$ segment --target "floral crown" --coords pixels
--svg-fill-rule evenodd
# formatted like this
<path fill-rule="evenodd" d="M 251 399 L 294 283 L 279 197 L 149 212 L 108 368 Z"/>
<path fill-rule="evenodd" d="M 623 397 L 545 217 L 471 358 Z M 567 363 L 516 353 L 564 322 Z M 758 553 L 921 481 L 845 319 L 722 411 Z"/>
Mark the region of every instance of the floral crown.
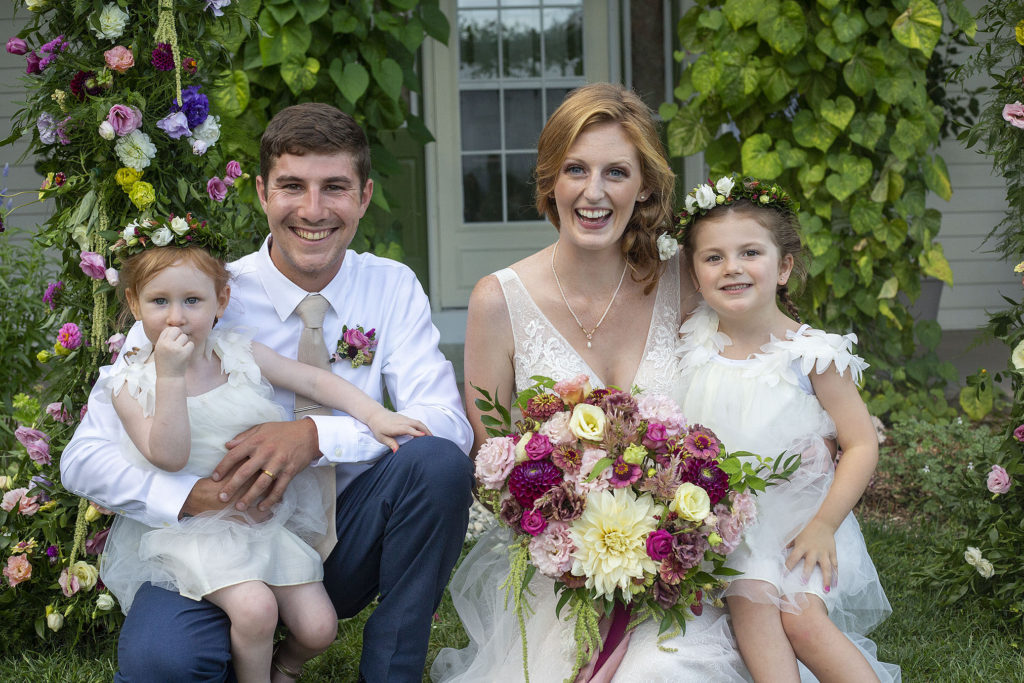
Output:
<path fill-rule="evenodd" d="M 675 254 L 687 231 L 698 216 L 703 216 L 719 206 L 727 206 L 741 199 L 746 199 L 756 206 L 775 208 L 786 214 L 795 216 L 799 206 L 780 185 L 753 178 L 740 180 L 738 173 L 720 177 L 712 186 L 711 180 L 692 189 L 685 197 L 684 208 L 677 216 L 675 225 L 658 237 L 658 248 L 662 260 L 666 260 Z"/>
<path fill-rule="evenodd" d="M 149 248 L 170 246 L 181 247 L 195 246 L 203 248 L 216 257 L 222 258 L 226 255 L 227 243 L 223 235 L 207 227 L 207 220 L 200 221 L 187 212 L 184 217 L 171 214 L 167 217 L 143 218 L 131 222 L 121 231 L 119 240 L 111 246 L 111 251 L 122 261 Z"/>

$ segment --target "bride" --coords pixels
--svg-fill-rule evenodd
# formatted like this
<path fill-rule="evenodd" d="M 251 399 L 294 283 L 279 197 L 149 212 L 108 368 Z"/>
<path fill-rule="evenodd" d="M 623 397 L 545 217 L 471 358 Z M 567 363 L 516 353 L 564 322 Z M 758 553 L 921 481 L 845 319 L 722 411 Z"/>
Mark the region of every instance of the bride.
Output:
<path fill-rule="evenodd" d="M 668 165 L 650 111 L 634 93 L 616 85 L 598 83 L 573 91 L 549 119 L 539 139 L 536 173 L 537 208 L 559 229 L 557 243 L 479 281 L 470 298 L 465 351 L 466 397 L 477 448 L 487 437 L 474 401 L 477 386 L 492 392 L 505 405 L 538 374 L 561 380 L 587 373 L 593 385 L 632 388 L 668 395 L 676 376 L 674 350 L 682 312 L 694 309 L 695 295 L 676 255 L 664 262 L 659 259 L 656 236 L 672 219 L 674 176 Z M 504 605 L 504 592 L 498 588 L 508 574 L 508 530 L 496 529 L 483 536 L 461 565 L 449 588 L 471 642 L 465 650 L 442 650 L 430 670 L 434 681 L 522 681 L 524 661 L 518 620 Z M 725 612 L 705 604 L 703 614 L 688 623 L 685 633 L 660 642 L 656 623 L 649 620 L 629 634 L 595 673 L 593 661 L 577 681 L 740 681 L 750 679 L 733 639 Z M 533 683 L 560 682 L 572 674 L 575 649 L 571 623 L 558 619 L 552 580 L 537 573 L 530 585 L 532 614 L 526 624 L 529 677 Z"/>

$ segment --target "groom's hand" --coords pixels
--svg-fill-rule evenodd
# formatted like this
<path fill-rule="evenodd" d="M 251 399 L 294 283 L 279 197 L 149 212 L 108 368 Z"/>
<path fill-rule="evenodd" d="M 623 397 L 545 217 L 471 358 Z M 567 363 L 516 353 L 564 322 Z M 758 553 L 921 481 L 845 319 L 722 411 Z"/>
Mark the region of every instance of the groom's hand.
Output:
<path fill-rule="evenodd" d="M 257 503 L 260 511 L 268 510 L 280 501 L 292 478 L 320 456 L 317 429 L 312 419 L 301 419 L 296 421 L 263 423 L 244 431 L 226 444 L 228 451 L 211 476 L 216 481 L 224 481 L 219 494 L 220 500 L 225 503 L 241 493 L 235 504 L 236 509 L 245 510 Z"/>
<path fill-rule="evenodd" d="M 219 496 L 222 484 L 209 478 L 202 478 L 196 482 L 185 501 L 179 514 L 179 519 L 197 515 L 201 513 L 219 510 L 235 503 L 234 499 L 224 502 L 220 500 Z M 268 519 L 270 515 L 266 513 L 261 513 L 257 510 L 252 510 L 249 517 L 258 522 Z M 250 477 L 249 486 L 253 483 L 256 477 Z M 238 467 L 230 471 L 228 475 L 233 475 Z"/>

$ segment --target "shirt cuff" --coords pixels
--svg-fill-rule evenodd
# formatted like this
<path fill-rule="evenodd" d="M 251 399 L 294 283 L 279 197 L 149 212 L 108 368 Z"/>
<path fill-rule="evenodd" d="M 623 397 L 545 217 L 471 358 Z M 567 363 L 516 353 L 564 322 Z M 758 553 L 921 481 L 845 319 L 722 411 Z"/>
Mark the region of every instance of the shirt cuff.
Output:
<path fill-rule="evenodd" d="M 191 475 L 158 476 L 153 476 L 146 502 L 146 516 L 145 523 L 154 528 L 160 528 L 177 526 L 182 508 L 192 489 L 201 478 Z M 120 515 L 124 511 L 117 510 Z"/>

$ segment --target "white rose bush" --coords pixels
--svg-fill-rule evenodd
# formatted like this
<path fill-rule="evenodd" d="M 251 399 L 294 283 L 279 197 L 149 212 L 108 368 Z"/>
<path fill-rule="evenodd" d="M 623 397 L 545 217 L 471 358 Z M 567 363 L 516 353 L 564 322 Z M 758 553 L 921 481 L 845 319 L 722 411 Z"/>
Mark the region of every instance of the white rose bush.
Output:
<path fill-rule="evenodd" d="M 509 606 L 522 621 L 529 610 L 527 585 L 536 572 L 550 578 L 575 622 L 576 673 L 600 647 L 599 619 L 617 610 L 630 609 L 633 626 L 649 618 L 657 619 L 663 631 L 683 630 L 689 613 L 701 614 L 703 601 L 718 602 L 716 592 L 738 573 L 727 566 L 728 555 L 738 546 L 744 528 L 756 520 L 755 492 L 789 477 L 799 465 L 799 455 L 775 460 L 744 452 L 728 453 L 710 429 L 688 423 L 673 401 L 663 396 L 592 387 L 587 376 L 581 375 L 558 383 L 541 376 L 515 399 L 523 418 L 512 426 L 511 413 L 482 388 L 477 403 L 490 436 L 479 449 L 475 462 L 479 498 L 514 535 L 509 549 L 511 570 L 503 586 Z"/>

